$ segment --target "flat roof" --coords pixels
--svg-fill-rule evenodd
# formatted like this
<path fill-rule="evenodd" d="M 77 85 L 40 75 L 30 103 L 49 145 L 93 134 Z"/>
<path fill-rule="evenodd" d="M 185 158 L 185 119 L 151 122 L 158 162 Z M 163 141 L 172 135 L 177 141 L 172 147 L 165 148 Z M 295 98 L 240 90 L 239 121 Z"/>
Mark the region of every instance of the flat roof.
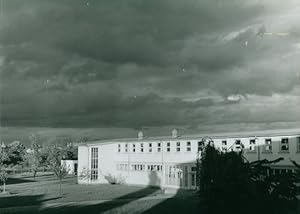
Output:
<path fill-rule="evenodd" d="M 209 133 L 204 133 L 188 135 L 182 135 L 176 138 L 174 138 L 170 135 L 168 136 L 149 136 L 145 137 L 142 139 L 138 139 L 137 137 L 133 138 L 125 138 L 109 139 L 90 141 L 83 143 L 78 144 L 80 145 L 88 145 L 103 144 L 121 142 L 119 143 L 132 142 L 138 142 L 142 141 L 145 142 L 150 141 L 148 142 L 159 141 L 163 141 L 186 140 L 201 140 L 202 138 L 209 137 L 213 139 L 228 138 L 236 138 L 259 137 L 268 137 L 285 136 L 289 136 L 300 135 L 300 128 L 296 128 L 298 129 L 285 129 L 269 130 L 251 131 L 235 132 L 231 132 Z M 171 134 L 171 130 L 170 133 Z"/>

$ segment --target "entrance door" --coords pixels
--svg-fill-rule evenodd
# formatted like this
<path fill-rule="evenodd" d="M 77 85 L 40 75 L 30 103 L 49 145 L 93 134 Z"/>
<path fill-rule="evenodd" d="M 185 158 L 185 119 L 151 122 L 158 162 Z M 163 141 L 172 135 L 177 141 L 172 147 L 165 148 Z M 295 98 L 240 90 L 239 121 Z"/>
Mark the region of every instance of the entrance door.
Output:
<path fill-rule="evenodd" d="M 74 165 L 74 174 L 77 175 L 78 164 L 76 162 Z"/>
<path fill-rule="evenodd" d="M 191 180 L 191 184 L 190 182 L 191 185 L 191 188 L 194 189 L 196 188 L 196 173 L 195 172 L 191 172 L 190 176 Z"/>

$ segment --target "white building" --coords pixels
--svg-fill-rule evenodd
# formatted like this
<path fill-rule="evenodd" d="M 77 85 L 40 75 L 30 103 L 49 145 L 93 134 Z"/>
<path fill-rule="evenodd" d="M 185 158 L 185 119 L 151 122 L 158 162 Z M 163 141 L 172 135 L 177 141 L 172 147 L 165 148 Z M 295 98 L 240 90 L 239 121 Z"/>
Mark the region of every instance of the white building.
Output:
<path fill-rule="evenodd" d="M 275 165 L 272 165 L 272 170 L 268 173 L 280 173 L 287 170 L 294 170 L 291 160 L 300 163 L 300 129 L 291 129 L 289 130 L 280 130 L 234 133 L 213 134 L 180 136 L 177 130 L 173 130 L 171 136 L 167 137 L 144 137 L 142 132 L 139 132 L 137 138 L 94 141 L 83 144 L 78 147 L 78 183 L 122 183 L 138 185 L 151 185 L 155 186 L 168 187 L 192 189 L 196 187 L 196 159 L 200 154 L 205 143 L 212 142 L 216 148 L 224 152 L 233 150 L 236 151 L 243 149 L 245 157 L 250 161 L 261 159 L 274 160 L 282 156 L 284 160 Z"/>
<path fill-rule="evenodd" d="M 68 175 L 77 175 L 78 161 L 76 160 L 61 160 L 61 164 L 66 170 Z"/>

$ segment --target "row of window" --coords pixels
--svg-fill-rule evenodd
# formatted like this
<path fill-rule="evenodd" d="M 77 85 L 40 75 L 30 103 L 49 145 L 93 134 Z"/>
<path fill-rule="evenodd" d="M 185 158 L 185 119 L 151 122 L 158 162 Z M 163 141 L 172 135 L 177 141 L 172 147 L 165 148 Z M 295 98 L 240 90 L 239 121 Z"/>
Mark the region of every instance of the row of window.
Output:
<path fill-rule="evenodd" d="M 150 152 L 148 153 L 157 152 L 161 152 L 162 150 L 162 145 L 159 141 L 154 149 L 153 144 L 155 143 L 148 143 L 148 147 L 147 148 L 143 145 L 147 143 L 139 143 L 139 149 L 138 151 L 137 147 L 135 143 L 133 143 L 131 148 L 131 152 L 135 153 L 136 152 Z M 235 143 L 230 147 L 228 147 L 226 139 L 222 141 L 221 144 L 220 150 L 224 152 L 238 150 L 245 148 L 239 139 L 235 141 Z M 180 142 L 176 142 L 175 147 L 175 151 L 178 152 L 184 151 L 187 152 L 191 152 L 192 150 L 191 143 L 192 142 L 188 141 L 185 143 L 185 147 L 184 149 L 181 147 L 182 143 Z M 289 139 L 287 138 L 282 138 L 280 144 L 280 151 L 283 152 L 288 152 L 289 150 Z M 265 139 L 264 151 L 268 152 L 272 152 L 272 139 Z M 250 139 L 249 142 L 249 151 L 251 151 L 255 152 L 256 150 L 256 139 Z M 203 141 L 198 141 L 197 147 L 197 151 L 202 151 L 204 147 L 205 146 Z M 166 146 L 166 152 L 171 152 L 171 143 L 167 141 Z M 297 140 L 297 152 L 300 152 L 300 137 L 298 137 Z M 125 145 L 124 152 L 130 152 L 129 149 L 129 145 L 127 142 Z M 122 152 L 121 145 L 122 144 L 118 144 L 118 152 Z"/>
<path fill-rule="evenodd" d="M 130 166 L 130 170 L 133 171 L 162 171 L 162 165 L 152 164 L 131 164 Z M 122 171 L 127 171 L 129 170 L 128 165 L 129 164 L 117 164 L 116 166 L 117 170 Z"/>

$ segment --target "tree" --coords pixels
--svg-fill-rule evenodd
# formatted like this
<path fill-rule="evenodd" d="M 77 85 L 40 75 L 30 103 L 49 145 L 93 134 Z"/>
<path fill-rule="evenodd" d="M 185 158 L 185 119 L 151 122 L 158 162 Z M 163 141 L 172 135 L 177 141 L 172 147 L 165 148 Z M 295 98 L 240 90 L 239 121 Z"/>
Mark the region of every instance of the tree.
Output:
<path fill-rule="evenodd" d="M 59 181 L 60 196 L 62 194 L 62 190 L 61 186 L 63 178 L 65 178 L 67 174 L 67 170 L 65 166 L 61 164 L 61 160 L 63 159 L 64 151 L 61 147 L 58 147 L 55 145 L 48 147 L 48 157 L 47 161 L 50 167 L 58 179 Z"/>
<path fill-rule="evenodd" d="M 69 143 L 64 147 L 63 152 L 63 159 L 68 160 L 77 160 L 78 158 L 78 148 L 73 145 L 72 143 Z"/>
<path fill-rule="evenodd" d="M 5 151 L 4 146 L 0 145 L 0 179 L 3 184 L 3 191 L 5 194 L 6 190 L 6 182 L 8 178 L 8 175 L 6 171 L 6 167 L 4 163 L 8 160 L 8 156 L 6 150 Z"/>
<path fill-rule="evenodd" d="M 37 139 L 35 135 L 32 135 L 29 137 L 31 141 L 31 149 L 27 156 L 27 161 L 33 173 L 34 180 L 35 180 L 38 170 L 41 164 L 41 156 L 40 152 L 41 150 L 41 146 L 37 143 Z"/>
<path fill-rule="evenodd" d="M 67 169 L 66 168 L 64 165 L 54 165 L 52 168 L 54 173 L 59 180 L 59 185 L 60 195 L 62 195 L 62 180 L 66 177 L 67 173 Z"/>
<path fill-rule="evenodd" d="M 5 149 L 7 153 L 8 158 L 7 159 L 5 162 L 5 164 L 10 165 L 16 165 L 24 161 L 25 153 L 25 146 L 21 143 L 19 141 L 15 141 L 11 143 L 5 148 Z"/>
<path fill-rule="evenodd" d="M 207 145 L 202 154 L 198 170 L 200 177 L 200 195 L 208 209 L 208 213 L 244 213 L 248 214 L 257 213 L 271 214 L 278 213 L 286 213 L 286 210 L 292 209 L 296 210 L 296 197 L 297 191 L 295 183 L 300 180 L 295 173 L 290 173 L 275 175 L 268 174 L 269 165 L 281 161 L 282 157 L 273 161 L 264 160 L 252 162 L 248 162 L 243 156 L 243 152 L 233 152 L 223 153 L 217 150 L 211 145 Z M 269 204 L 271 206 L 265 206 Z"/>

